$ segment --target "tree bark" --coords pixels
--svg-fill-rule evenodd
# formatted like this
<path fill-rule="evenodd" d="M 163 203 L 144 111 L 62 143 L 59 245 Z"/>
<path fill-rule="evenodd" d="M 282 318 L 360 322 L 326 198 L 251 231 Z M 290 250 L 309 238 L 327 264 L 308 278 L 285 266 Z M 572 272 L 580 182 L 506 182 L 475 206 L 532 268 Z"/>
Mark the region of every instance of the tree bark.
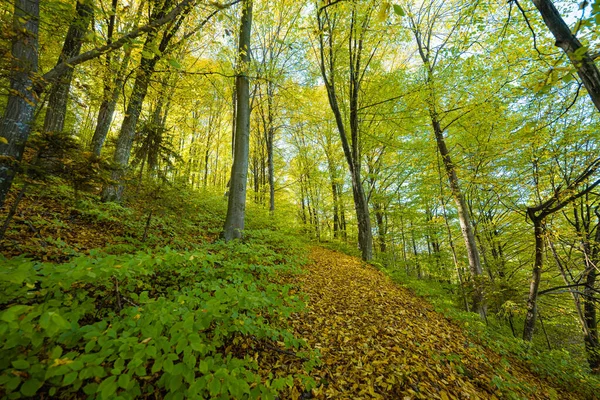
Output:
<path fill-rule="evenodd" d="M 105 79 L 103 99 L 98 112 L 97 123 L 90 145 L 90 150 L 98 157 L 100 156 L 113 119 L 115 109 L 117 101 L 125 80 L 125 72 L 130 62 L 132 46 L 126 49 L 126 50 L 115 77 L 112 71 L 112 54 L 107 52 L 106 59 L 106 75 Z M 112 43 L 115 25 L 115 16 L 118 0 L 112 0 L 112 13 L 109 22 L 107 38 L 107 46 Z M 141 15 L 142 7 L 139 7 L 135 23 L 136 26 Z"/>
<path fill-rule="evenodd" d="M 62 132 L 64 129 L 68 100 L 74 71 L 74 67 L 69 67 L 64 70 L 62 75 L 56 78 L 51 87 L 49 97 L 43 128 L 44 132 Z M 69 27 L 57 65 L 61 64 L 67 60 L 77 56 L 80 52 L 84 36 L 87 31 L 93 16 L 93 3 L 89 0 L 78 1 L 76 7 L 76 16 Z"/>
<path fill-rule="evenodd" d="M 154 41 L 157 35 L 156 31 L 149 33 L 145 42 L 139 67 L 133 89 L 117 141 L 113 159 L 118 169 L 114 171 L 111 177 L 114 182 L 104 187 L 102 194 L 102 201 L 121 202 L 124 189 L 123 179 L 129 162 L 137 125 L 150 82 L 151 77 L 154 72 L 156 65 L 161 58 L 161 54 L 165 51 L 170 41 L 181 25 L 185 16 L 184 12 L 179 18 L 168 30 L 163 33 L 158 49 L 159 53 L 149 57 L 148 54 L 154 54 L 152 50 Z M 166 0 L 161 6 L 159 2 L 156 3 L 157 11 L 151 19 L 154 20 L 163 18 L 171 0 Z"/>
<path fill-rule="evenodd" d="M 267 102 L 268 106 L 267 115 L 268 126 L 266 130 L 266 140 L 267 154 L 268 172 L 269 194 L 269 209 L 272 214 L 275 209 L 275 189 L 274 166 L 274 140 L 275 130 L 273 118 L 273 83 L 269 80 L 267 83 Z"/>
<path fill-rule="evenodd" d="M 39 0 L 15 0 L 12 30 L 13 34 L 11 53 L 10 90 L 4 114 L 0 124 L 0 209 L 3 205 L 21 161 L 26 142 L 30 132 L 38 96 L 34 91 L 36 75 L 38 67 Z"/>
<path fill-rule="evenodd" d="M 375 202 L 374 207 L 375 215 L 377 224 L 378 238 L 379 247 L 381 253 L 386 253 L 386 238 L 387 230 L 385 220 L 385 208 L 379 202 Z"/>
<path fill-rule="evenodd" d="M 541 274 L 543 263 L 544 241 L 544 235 L 543 220 L 535 214 L 535 211 L 530 208 L 527 211 L 529 217 L 534 224 L 535 246 L 535 255 L 532 276 L 527 304 L 527 311 L 525 319 L 523 334 L 523 340 L 532 341 L 535 325 L 535 321 L 537 317 L 537 301 L 539 286 L 541 279 Z"/>
<path fill-rule="evenodd" d="M 238 54 L 238 72 L 236 78 L 236 114 L 234 159 L 231 174 L 227 213 L 223 234 L 225 241 L 241 238 L 243 234 L 245 218 L 246 192 L 248 168 L 250 125 L 250 101 L 248 70 L 250 59 L 251 30 L 252 18 L 252 0 L 244 0 L 241 21 Z"/>
<path fill-rule="evenodd" d="M 598 111 L 600 111 L 600 72 L 595 64 L 594 60 L 573 33 L 563 19 L 551 0 L 532 0 L 542 17 L 546 25 L 556 40 L 555 45 L 563 50 L 576 70 L 578 75 L 586 88 L 591 99 Z"/>
<path fill-rule="evenodd" d="M 41 95 L 45 90 L 48 84 L 63 74 L 66 70 L 120 48 L 134 39 L 146 33 L 155 31 L 161 26 L 170 22 L 195 4 L 196 0 L 184 0 L 166 15 L 126 34 L 111 44 L 96 48 L 71 58 L 59 64 L 42 76 L 42 79 L 34 79 L 38 66 L 39 0 L 15 0 L 15 9 L 13 21 L 14 31 L 19 33 L 14 36 L 11 51 L 14 69 L 10 77 L 11 92 L 0 127 L 0 136 L 7 140 L 7 144 L 0 140 L 0 207 L 4 206 L 4 202 L 18 168 L 34 119 L 34 110 Z"/>
<path fill-rule="evenodd" d="M 129 48 L 126 53 L 117 74 L 114 84 L 105 89 L 104 96 L 98 112 L 97 123 L 92 139 L 90 147 L 91 151 L 97 156 L 100 156 L 113 119 L 114 113 L 121 88 L 123 87 L 125 76 L 125 72 L 129 63 L 131 48 Z"/>
<path fill-rule="evenodd" d="M 320 54 L 320 67 L 327 91 L 329 103 L 335 118 L 344 153 L 351 175 L 352 189 L 358 225 L 358 242 L 363 260 L 368 261 L 373 258 L 373 242 L 368 204 L 364 189 L 362 185 L 359 134 L 358 98 L 365 66 L 361 66 L 361 58 L 364 28 L 359 30 L 355 24 L 356 13 L 353 9 L 349 41 L 350 70 L 349 75 L 350 99 L 349 103 L 350 115 L 349 121 L 350 127 L 350 138 L 353 143 L 349 143 L 347 132 L 337 98 L 335 79 L 335 61 L 333 45 L 333 32 L 330 25 L 327 47 L 329 54 L 326 68 L 325 44 L 324 33 L 319 34 Z M 319 28 L 323 32 L 325 25 L 321 17 L 322 8 L 317 13 Z M 323 12 L 328 19 L 327 10 Z"/>
<path fill-rule="evenodd" d="M 544 220 L 550 215 L 563 209 L 566 205 L 570 204 L 590 192 L 600 184 L 600 179 L 589 184 L 579 192 L 576 190 L 578 186 L 587 181 L 600 167 L 600 158 L 596 158 L 590 165 L 586 167 L 582 173 L 570 182 L 567 186 L 555 188 L 554 195 L 547 200 L 538 205 L 527 208 L 527 215 L 534 225 L 535 245 L 535 258 L 527 305 L 527 311 L 523 333 L 523 340 L 532 341 L 534 331 L 537 308 L 537 300 L 543 262 L 543 250 L 544 246 L 543 237 L 545 233 L 544 226 Z"/>
<path fill-rule="evenodd" d="M 434 111 L 430 111 L 432 125 L 434 132 L 437 144 L 448 179 L 452 195 L 454 199 L 461 228 L 461 231 L 467 252 L 467 256 L 471 275 L 474 281 L 474 292 L 472 300 L 474 311 L 479 313 L 482 318 L 485 318 L 485 309 L 483 303 L 483 292 L 478 281 L 483 272 L 480 260 L 476 242 L 467 206 L 459 184 L 455 166 L 450 156 L 438 118 Z"/>

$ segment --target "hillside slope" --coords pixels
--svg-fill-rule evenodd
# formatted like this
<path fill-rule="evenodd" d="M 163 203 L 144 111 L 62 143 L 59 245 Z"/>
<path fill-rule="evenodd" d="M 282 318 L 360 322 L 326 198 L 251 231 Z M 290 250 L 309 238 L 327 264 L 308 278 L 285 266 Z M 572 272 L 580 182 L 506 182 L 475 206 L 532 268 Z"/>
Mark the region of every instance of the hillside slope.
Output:
<path fill-rule="evenodd" d="M 578 398 L 574 395 L 537 376 L 520 362 L 500 355 L 475 342 L 464 333 L 461 328 L 433 310 L 432 306 L 406 289 L 395 284 L 385 275 L 371 266 L 366 265 L 356 258 L 315 246 L 311 254 L 312 263 L 306 267 L 306 273 L 297 277 L 302 288 L 308 295 L 308 312 L 304 315 L 297 315 L 293 325 L 297 335 L 306 339 L 310 346 L 320 350 L 322 364 L 312 372 L 319 386 L 312 393 L 317 398 L 349 398 L 356 399 L 379 398 L 410 399 L 414 398 L 465 399 L 515 398 L 548 399 Z"/>

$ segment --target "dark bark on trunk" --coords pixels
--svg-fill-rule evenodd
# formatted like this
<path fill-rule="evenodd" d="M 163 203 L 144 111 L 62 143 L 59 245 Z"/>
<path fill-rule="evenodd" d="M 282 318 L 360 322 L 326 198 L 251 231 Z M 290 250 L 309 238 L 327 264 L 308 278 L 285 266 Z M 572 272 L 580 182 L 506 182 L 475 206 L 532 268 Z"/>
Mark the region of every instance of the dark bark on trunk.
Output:
<path fill-rule="evenodd" d="M 74 69 L 70 66 L 53 82 L 50 90 L 48 104 L 43 127 L 44 131 L 49 132 L 63 132 L 66 115 L 68 99 L 71 85 Z M 76 16 L 69 27 L 57 65 L 59 65 L 71 58 L 79 55 L 81 49 L 83 38 L 87 31 L 93 16 L 93 3 L 89 0 L 77 2 L 76 9 Z"/>
<path fill-rule="evenodd" d="M 585 323 L 587 330 L 584 340 L 587 354 L 588 363 L 591 369 L 594 374 L 600 374 L 600 340 L 598 332 L 598 324 L 596 304 L 596 284 L 600 259 L 600 213 L 596 209 L 596 216 L 598 220 L 595 234 L 593 238 L 593 243 L 589 244 L 590 251 L 589 258 L 586 258 L 586 268 L 584 276 L 585 283 L 583 297 L 583 311 Z"/>
<path fill-rule="evenodd" d="M 592 268 L 588 268 L 585 278 L 583 307 L 585 322 L 589 333 L 584 338 L 588 361 L 589 366 L 595 374 L 600 374 L 600 342 L 598 332 L 598 324 L 596 307 L 595 302 L 595 289 L 597 277 L 597 270 L 595 266 L 590 267 Z M 597 265 L 598 257 L 593 261 L 596 261 L 595 265 Z"/>
<path fill-rule="evenodd" d="M 544 230 L 542 218 L 538 217 L 532 209 L 528 209 L 528 215 L 534 225 L 535 245 L 535 255 L 532 276 L 527 304 L 527 311 L 525 319 L 523 334 L 523 340 L 531 341 L 533 337 L 535 325 L 535 321 L 537 316 L 537 300 L 543 263 L 544 241 Z"/>
<path fill-rule="evenodd" d="M 589 184 L 580 191 L 576 190 L 580 185 L 588 180 L 600 167 L 600 158 L 597 158 L 576 178 L 564 187 L 559 186 L 555 191 L 554 195 L 547 200 L 536 206 L 527 208 L 527 215 L 534 225 L 535 245 L 535 259 L 527 305 L 527 311 L 523 333 L 523 339 L 531 341 L 533 336 L 535 324 L 538 292 L 541 278 L 541 272 L 543 264 L 543 248 L 544 246 L 543 237 L 545 233 L 544 224 L 544 220 L 550 215 L 563 209 L 566 205 L 570 204 L 590 192 L 600 184 L 600 179 Z"/>
<path fill-rule="evenodd" d="M 374 208 L 377 225 L 378 233 L 378 241 L 381 254 L 386 252 L 386 238 L 387 230 L 385 224 L 385 214 L 384 216 L 385 211 L 384 207 L 379 203 L 375 203 Z"/>
<path fill-rule="evenodd" d="M 532 0 L 534 4 L 540 13 L 546 25 L 556 40 L 555 45 L 563 50 L 569 58 L 576 70 L 596 108 L 600 111 L 600 72 L 588 51 L 584 51 L 582 44 L 571 31 L 563 19 L 551 0 Z"/>
<path fill-rule="evenodd" d="M 231 174 L 227 213 L 223 234 L 225 241 L 242 237 L 244 228 L 249 148 L 250 120 L 250 105 L 249 80 L 247 70 L 250 59 L 251 29 L 252 19 L 252 0 L 244 0 L 241 21 L 238 54 L 238 73 L 236 77 L 236 114 L 234 159 Z"/>
<path fill-rule="evenodd" d="M 106 85 L 104 93 L 104 97 L 99 109 L 97 120 L 97 123 L 91 143 L 91 150 L 96 156 L 100 156 L 113 119 L 114 113 L 120 92 L 123 86 L 125 77 L 125 72 L 129 64 L 130 58 L 131 48 L 128 48 L 117 72 L 117 75 L 113 85 Z M 107 79 L 112 79 L 112 77 L 107 77 Z"/>
<path fill-rule="evenodd" d="M 335 63 L 333 55 L 333 43 L 331 26 L 326 50 L 329 52 L 328 69 L 326 65 L 326 58 L 325 54 L 326 46 L 323 33 L 319 36 L 320 44 L 320 67 L 327 91 L 329 103 L 335 118 L 345 157 L 351 174 L 352 190 L 358 225 L 358 242 L 363 260 L 368 261 L 373 258 L 373 243 L 368 203 L 362 183 L 361 172 L 361 159 L 359 137 L 358 99 L 364 68 L 361 64 L 362 42 L 362 37 L 355 25 L 355 14 L 353 10 L 351 30 L 349 41 L 350 68 L 349 77 L 350 98 L 349 103 L 350 116 L 349 120 L 351 144 L 349 142 L 347 132 L 339 105 L 337 96 L 335 80 Z M 317 14 L 320 29 L 323 30 L 325 25 L 321 18 L 321 9 Z"/>
<path fill-rule="evenodd" d="M 34 91 L 36 75 L 38 65 L 39 0 L 15 0 L 12 31 L 14 35 L 11 52 L 10 92 L 3 117 L 0 123 L 0 162 L 0 209 L 3 205 L 21 161 L 26 142 L 30 132 L 38 96 Z"/>
<path fill-rule="evenodd" d="M 123 66 L 126 66 L 129 60 L 130 51 L 128 50 L 117 73 L 116 79 L 113 79 L 112 68 L 112 53 L 108 53 L 105 60 L 106 70 L 102 102 L 99 108 L 96 127 L 90 145 L 90 149 L 95 156 L 99 157 L 111 124 L 120 88 L 119 80 L 124 74 Z M 112 0 L 111 13 L 109 20 L 107 36 L 107 43 L 109 46 L 112 42 L 116 19 L 116 13 L 118 4 L 118 0 Z"/>
<path fill-rule="evenodd" d="M 124 189 L 123 179 L 127 169 L 135 136 L 136 129 L 150 82 L 151 77 L 157 64 L 172 38 L 176 33 L 181 25 L 185 16 L 185 12 L 171 27 L 164 32 L 158 46 L 159 54 L 155 54 L 152 50 L 154 41 L 157 35 L 155 31 L 148 34 L 142 52 L 142 56 L 133 89 L 117 141 L 113 161 L 119 169 L 114 172 L 111 177 L 115 183 L 107 185 L 103 188 L 102 201 L 121 202 Z M 151 19 L 161 19 L 165 14 L 167 9 L 170 4 L 170 0 L 166 0 L 163 4 L 156 4 L 157 11 Z M 154 54 L 149 58 L 144 54 Z"/>
<path fill-rule="evenodd" d="M 333 227 L 334 237 L 338 239 L 340 228 L 340 224 L 338 208 L 338 203 L 337 186 L 333 178 L 332 177 L 331 185 L 333 201 Z"/>
<path fill-rule="evenodd" d="M 483 292 L 480 286 L 479 278 L 482 274 L 482 268 L 468 209 L 458 181 L 455 165 L 452 160 L 449 153 L 438 118 L 434 111 L 430 111 L 432 124 L 437 144 L 448 179 L 452 195 L 454 199 L 461 229 L 466 248 L 470 271 L 474 282 L 474 292 L 472 300 L 472 307 L 474 311 L 480 314 L 482 318 L 485 318 L 485 311 L 483 303 Z"/>
<path fill-rule="evenodd" d="M 267 116 L 268 122 L 268 127 L 266 130 L 266 142 L 267 154 L 268 172 L 269 194 L 269 209 L 272 214 L 275 209 L 275 189 L 274 166 L 274 140 L 275 130 L 273 118 L 273 84 L 270 80 L 267 83 L 267 96 L 268 112 Z"/>

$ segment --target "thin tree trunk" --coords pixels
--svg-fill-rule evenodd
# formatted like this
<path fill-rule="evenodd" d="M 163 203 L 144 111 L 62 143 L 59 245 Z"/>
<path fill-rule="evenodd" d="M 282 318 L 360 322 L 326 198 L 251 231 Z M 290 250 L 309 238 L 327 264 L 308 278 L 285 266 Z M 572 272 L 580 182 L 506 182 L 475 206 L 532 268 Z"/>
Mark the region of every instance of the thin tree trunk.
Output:
<path fill-rule="evenodd" d="M 338 198 L 337 189 L 335 181 L 332 176 L 331 181 L 331 185 L 333 201 L 333 234 L 334 238 L 338 238 L 340 229 L 340 224 L 338 208 Z"/>
<path fill-rule="evenodd" d="M 537 301 L 539 285 L 541 280 L 541 275 L 543 263 L 544 239 L 544 231 L 542 219 L 535 215 L 534 211 L 528 208 L 528 214 L 534 225 L 535 245 L 535 256 L 529 293 L 527 304 L 527 311 L 525 319 L 523 334 L 523 340 L 532 341 L 535 326 L 535 322 L 537 315 Z"/>
<path fill-rule="evenodd" d="M 21 161 L 26 142 L 30 132 L 38 96 L 35 92 L 34 81 L 38 68 L 39 0 L 15 0 L 12 30 L 14 34 L 11 51 L 10 89 L 8 99 L 3 117 L 0 123 L 0 209 L 3 205 Z"/>
<path fill-rule="evenodd" d="M 600 259 L 600 213 L 596 209 L 596 215 L 599 221 L 596 225 L 596 231 L 591 247 L 590 256 L 586 260 L 586 268 L 584 276 L 585 280 L 583 306 L 585 324 L 589 333 L 585 336 L 585 344 L 589 366 L 594 374 L 600 374 L 600 340 L 598 332 L 598 326 L 596 296 L 596 284 Z"/>
<path fill-rule="evenodd" d="M 435 111 L 431 111 L 431 120 L 437 144 L 448 179 L 452 195 L 454 199 L 463 237 L 467 251 L 467 256 L 469 263 L 470 272 L 474 282 L 474 292 L 472 300 L 473 304 L 473 310 L 485 319 L 485 311 L 483 303 L 483 294 L 479 278 L 482 274 L 482 268 L 469 214 L 464 197 L 462 193 L 456 173 L 455 166 L 450 156 L 449 151 L 446 145 L 441 127 Z"/>
<path fill-rule="evenodd" d="M 114 113 L 119 95 L 124 83 L 125 73 L 130 60 L 131 47 L 126 50 L 125 55 L 117 72 L 117 75 L 113 85 L 108 85 L 105 88 L 104 97 L 99 109 L 97 120 L 97 124 L 92 139 L 90 147 L 92 152 L 97 156 L 100 156 L 113 119 Z"/>
<path fill-rule="evenodd" d="M 50 90 L 49 99 L 43 127 L 45 132 L 62 132 L 64 128 L 68 100 L 74 69 L 71 67 L 65 70 L 63 74 L 54 81 Z M 76 16 L 69 27 L 57 65 L 61 64 L 66 60 L 79 55 L 81 49 L 83 38 L 93 17 L 93 3 L 89 0 L 78 1 L 76 7 Z"/>
<path fill-rule="evenodd" d="M 250 104 L 249 81 L 247 68 L 250 61 L 251 28 L 252 20 L 252 0 L 244 0 L 242 4 L 242 12 L 238 53 L 238 73 L 236 77 L 236 114 L 234 159 L 231 174 L 227 213 L 223 234 L 225 241 L 242 237 L 244 228 L 248 166 L 250 123 Z"/>
<path fill-rule="evenodd" d="M 163 33 L 158 49 L 159 53 L 154 55 L 149 58 L 142 56 L 133 89 L 117 141 L 113 160 L 119 169 L 113 172 L 111 179 L 115 182 L 105 186 L 103 190 L 102 197 L 102 201 L 109 201 L 120 202 L 122 198 L 124 187 L 123 179 L 128 165 L 135 136 L 135 132 L 144 101 L 147 93 L 151 77 L 157 64 L 172 38 L 182 24 L 185 14 L 183 14 L 167 31 Z M 149 33 L 144 45 L 142 54 L 153 54 L 154 41 L 157 36 L 155 30 L 153 33 Z M 162 5 L 157 5 L 157 11 L 155 15 L 152 19 L 161 19 L 165 14 L 166 10 L 170 4 L 170 0 L 166 0 Z"/>
<path fill-rule="evenodd" d="M 386 252 L 386 229 L 384 220 L 385 218 L 385 209 L 380 203 L 376 202 L 374 205 L 374 208 L 377 225 L 378 233 L 378 240 L 381 254 Z"/>

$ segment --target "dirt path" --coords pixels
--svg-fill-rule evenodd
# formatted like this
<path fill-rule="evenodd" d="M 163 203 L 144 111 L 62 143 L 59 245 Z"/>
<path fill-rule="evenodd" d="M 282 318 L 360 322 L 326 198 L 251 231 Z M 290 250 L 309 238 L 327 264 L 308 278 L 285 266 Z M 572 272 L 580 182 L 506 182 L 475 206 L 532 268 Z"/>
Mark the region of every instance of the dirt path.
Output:
<path fill-rule="evenodd" d="M 390 399 L 483 399 L 506 398 L 507 389 L 514 392 L 514 398 L 553 399 L 572 399 L 572 395 L 551 388 L 548 382 L 537 377 L 526 368 L 474 343 L 455 325 L 433 310 L 431 305 L 395 284 L 387 277 L 372 267 L 363 265 L 358 259 L 321 248 L 314 248 L 311 254 L 312 264 L 307 267 L 307 273 L 297 278 L 304 291 L 309 295 L 309 311 L 292 322 L 298 335 L 307 339 L 311 347 L 320 349 L 323 365 L 312 372 L 321 385 L 311 393 L 316 398 L 355 399 L 385 398 Z"/>

